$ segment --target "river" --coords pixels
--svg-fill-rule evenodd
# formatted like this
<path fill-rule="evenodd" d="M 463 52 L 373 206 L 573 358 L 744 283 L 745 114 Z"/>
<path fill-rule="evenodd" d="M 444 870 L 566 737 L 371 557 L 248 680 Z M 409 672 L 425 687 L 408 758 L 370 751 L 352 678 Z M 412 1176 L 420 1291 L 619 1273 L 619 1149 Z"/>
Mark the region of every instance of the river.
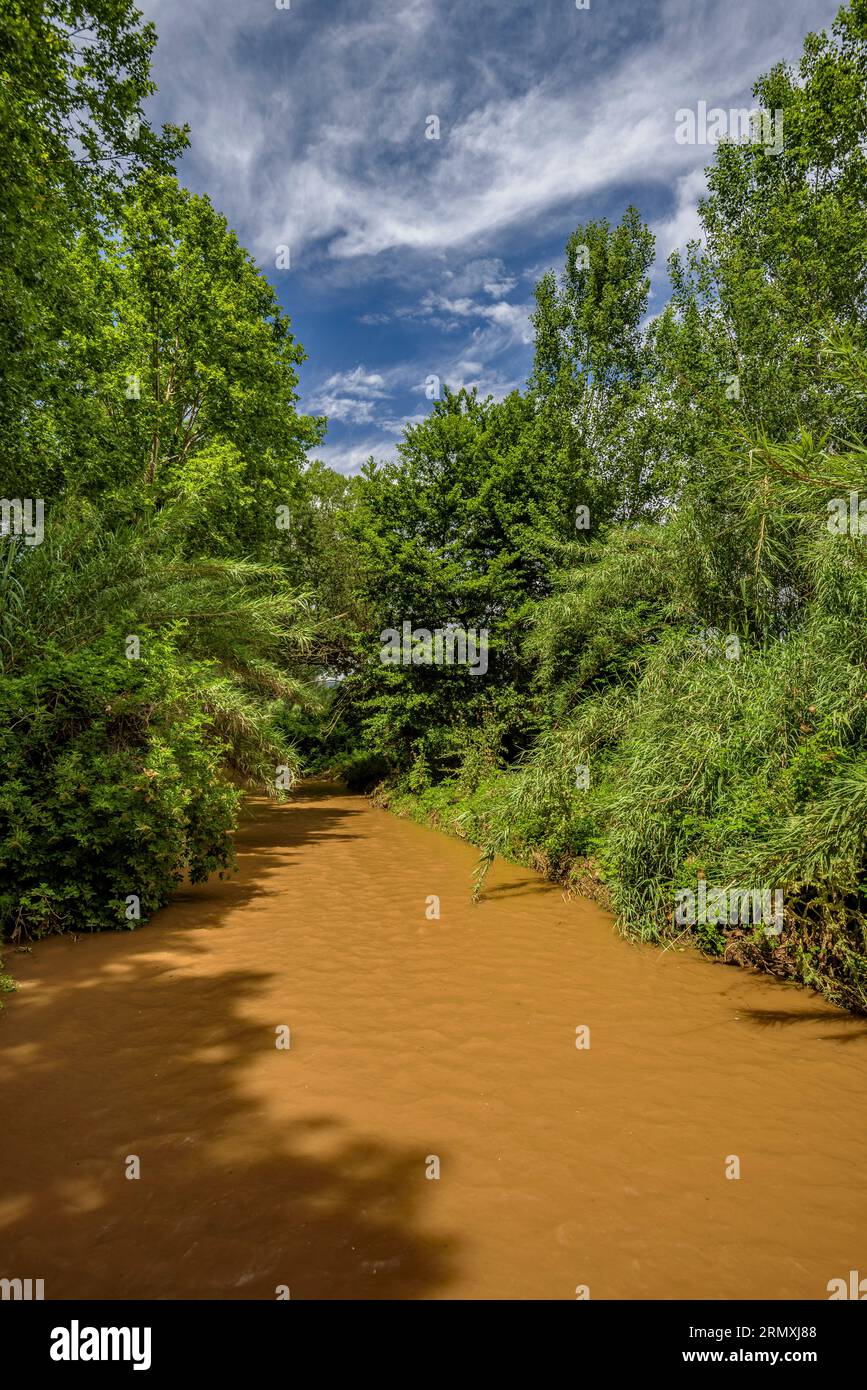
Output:
<path fill-rule="evenodd" d="M 282 806 L 253 798 L 238 834 L 239 874 L 188 889 L 138 932 L 47 940 L 5 962 L 20 983 L 0 1019 L 0 1277 L 44 1278 L 46 1298 L 137 1298 L 368 1298 L 573 1299 L 586 1289 L 591 1298 L 827 1298 L 827 1281 L 867 1268 L 865 1129 L 867 1026 L 806 991 L 682 952 L 626 943 L 603 911 L 512 865 L 496 862 L 478 905 L 469 900 L 476 850 L 331 788 L 308 785 Z"/>

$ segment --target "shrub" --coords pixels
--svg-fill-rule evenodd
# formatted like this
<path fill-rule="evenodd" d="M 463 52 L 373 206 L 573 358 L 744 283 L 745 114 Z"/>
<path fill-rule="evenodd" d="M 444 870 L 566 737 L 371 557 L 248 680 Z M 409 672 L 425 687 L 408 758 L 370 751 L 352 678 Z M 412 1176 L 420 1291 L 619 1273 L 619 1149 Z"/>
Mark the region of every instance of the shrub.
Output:
<path fill-rule="evenodd" d="M 120 633 L 71 654 L 48 650 L 27 674 L 6 678 L 0 685 L 0 754 L 5 770 L 0 799 L 0 930 L 13 941 L 57 931 L 86 931 L 136 925 L 134 898 L 143 921 L 165 903 L 186 874 L 194 883 L 232 864 L 233 848 L 230 834 L 239 795 L 220 773 L 221 747 L 207 735 L 206 717 L 196 698 L 196 672 L 187 664 L 182 668 L 168 641 L 145 633 L 141 659 L 127 661 Z"/>

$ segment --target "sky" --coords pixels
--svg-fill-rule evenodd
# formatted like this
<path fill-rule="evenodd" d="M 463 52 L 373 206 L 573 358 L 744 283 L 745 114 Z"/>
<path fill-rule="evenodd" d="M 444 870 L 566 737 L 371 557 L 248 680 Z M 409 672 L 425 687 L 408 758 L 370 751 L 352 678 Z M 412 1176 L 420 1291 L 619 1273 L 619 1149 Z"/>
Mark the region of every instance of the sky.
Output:
<path fill-rule="evenodd" d="M 150 121 L 190 125 L 191 145 L 178 167 L 184 185 L 211 198 L 272 282 L 309 359 L 300 368 L 300 409 L 329 417 L 327 437 L 316 455 L 341 472 L 355 473 L 369 456 L 390 458 L 406 424 L 429 413 L 431 378 L 499 398 L 523 384 L 532 363 L 532 287 L 544 270 L 562 265 L 565 242 L 579 223 L 604 217 L 615 223 L 632 202 L 658 238 L 649 312 L 661 309 L 667 296 L 666 257 L 700 232 L 696 210 L 714 148 L 676 140 L 678 109 L 751 107 L 754 79 L 778 61 L 797 62 L 806 32 L 830 26 L 839 0 L 590 0 L 587 9 L 565 0 L 137 0 L 160 34 L 153 67 L 159 90 L 146 109 Z"/>

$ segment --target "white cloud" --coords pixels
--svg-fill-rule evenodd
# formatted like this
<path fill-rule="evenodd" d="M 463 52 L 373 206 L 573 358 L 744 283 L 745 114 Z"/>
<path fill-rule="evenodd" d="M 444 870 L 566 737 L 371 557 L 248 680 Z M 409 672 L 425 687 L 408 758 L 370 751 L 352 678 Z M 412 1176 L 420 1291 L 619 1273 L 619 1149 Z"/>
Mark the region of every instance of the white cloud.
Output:
<path fill-rule="evenodd" d="M 690 172 L 678 180 L 676 187 L 675 207 L 669 217 L 654 225 L 652 229 L 656 238 L 657 258 L 664 262 L 674 250 L 684 248 L 688 241 L 701 239 L 702 229 L 698 214 L 698 200 L 707 194 L 707 186 L 703 167 Z"/>
<path fill-rule="evenodd" d="M 379 420 L 379 427 L 387 433 L 398 437 L 403 435 L 404 431 L 408 426 L 420 424 L 427 418 L 427 413 L 417 413 L 403 416 L 399 418 Z"/>
<path fill-rule="evenodd" d="M 497 325 L 504 331 L 504 335 L 497 345 L 498 352 L 507 346 L 509 341 L 525 344 L 532 342 L 532 329 L 528 318 L 534 306 L 530 303 L 512 304 L 502 301 L 491 304 L 479 302 L 468 297 L 451 299 L 435 291 L 428 291 L 423 297 L 416 311 L 419 317 L 430 316 L 443 327 L 450 315 L 462 320 L 475 319 Z"/>
<path fill-rule="evenodd" d="M 356 443 L 319 447 L 313 456 L 338 472 L 346 475 L 358 472 L 371 455 L 380 463 L 396 458 L 396 451 L 391 441 L 384 440 L 381 435 L 375 435 Z"/>
<path fill-rule="evenodd" d="M 756 75 L 780 58 L 797 56 L 806 30 L 832 19 L 838 0 L 756 0 L 733 21 L 731 9 L 708 0 L 661 0 L 649 31 L 628 43 L 630 24 L 622 15 L 577 14 L 568 7 L 541 4 L 539 14 L 493 7 L 483 60 L 442 40 L 464 16 L 459 0 L 353 0 L 325 13 L 302 0 L 289 11 L 238 5 L 234 0 L 141 0 L 162 35 L 156 70 L 163 87 L 158 114 L 193 125 L 191 168 L 265 264 L 273 265 L 274 247 L 288 241 L 295 264 L 327 271 L 327 263 L 390 254 L 394 274 L 407 254 L 472 250 L 479 265 L 489 258 L 478 249 L 511 229 L 525 228 L 559 208 L 626 186 L 670 186 L 710 161 L 712 149 L 676 145 L 674 112 L 701 97 L 725 107 L 744 104 Z M 443 285 L 445 297 L 458 301 L 486 286 L 492 298 L 502 298 L 507 282 L 494 269 L 473 286 Z M 424 119 L 433 111 L 442 117 L 442 140 L 424 140 Z"/>
<path fill-rule="evenodd" d="M 508 275 L 502 259 L 496 257 L 470 258 L 457 270 L 444 266 L 442 278 L 450 296 L 476 295 L 482 288 L 493 297 L 499 298 L 510 291 L 517 282 L 515 278 Z"/>
<path fill-rule="evenodd" d="M 313 413 L 326 415 L 330 418 L 341 422 L 368 423 L 375 419 L 377 402 L 387 398 L 391 393 L 382 374 L 370 372 L 360 365 L 351 370 L 332 374 L 310 397 L 307 408 Z"/>
<path fill-rule="evenodd" d="M 483 287 L 485 291 L 494 297 L 499 298 L 508 293 L 514 288 L 517 283 L 517 279 L 513 277 L 507 277 L 498 281 L 489 281 L 485 283 Z"/>

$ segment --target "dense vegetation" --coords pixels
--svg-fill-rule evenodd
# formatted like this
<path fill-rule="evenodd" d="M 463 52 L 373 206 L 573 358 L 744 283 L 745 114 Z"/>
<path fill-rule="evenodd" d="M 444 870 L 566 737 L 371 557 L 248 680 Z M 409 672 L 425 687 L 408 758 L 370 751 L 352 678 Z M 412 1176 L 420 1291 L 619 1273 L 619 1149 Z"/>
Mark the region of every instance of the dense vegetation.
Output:
<path fill-rule="evenodd" d="M 843 7 L 830 34 L 809 35 L 798 70 L 776 67 L 755 85 L 757 105 L 783 113 L 783 151 L 755 141 L 720 143 L 708 172 L 702 242 L 671 258 L 669 304 L 647 320 L 653 237 L 635 210 L 575 229 L 561 271 L 536 285 L 534 365 L 525 389 L 499 402 L 447 389 L 424 421 L 407 428 L 396 459 L 346 480 L 314 461 L 324 422 L 297 413 L 297 366 L 304 356 L 268 283 L 208 201 L 180 189 L 171 168 L 186 132 L 150 132 L 141 116 L 153 36 L 127 0 L 51 4 L 20 0 L 1 18 L 2 132 L 15 174 L 2 189 L 3 380 L 0 395 L 4 497 L 46 499 L 44 542 L 8 533 L 0 544 L 0 745 L 6 772 L 0 800 L 0 927 L 16 942 L 52 930 L 134 925 L 166 901 L 178 880 L 228 868 L 240 787 L 255 782 L 281 794 L 301 771 L 333 770 L 388 805 L 464 836 L 482 848 L 477 893 L 495 852 L 521 861 L 611 904 L 624 931 L 654 941 L 689 939 L 710 953 L 804 980 L 847 1007 L 867 1007 L 867 0 Z M 774 927 L 716 911 L 684 924 L 677 905 L 703 883 L 708 893 L 783 891 L 784 913 Z M 418 636 L 408 662 L 383 659 L 384 633 L 418 629 L 488 635 L 483 663 L 441 664 Z"/>

